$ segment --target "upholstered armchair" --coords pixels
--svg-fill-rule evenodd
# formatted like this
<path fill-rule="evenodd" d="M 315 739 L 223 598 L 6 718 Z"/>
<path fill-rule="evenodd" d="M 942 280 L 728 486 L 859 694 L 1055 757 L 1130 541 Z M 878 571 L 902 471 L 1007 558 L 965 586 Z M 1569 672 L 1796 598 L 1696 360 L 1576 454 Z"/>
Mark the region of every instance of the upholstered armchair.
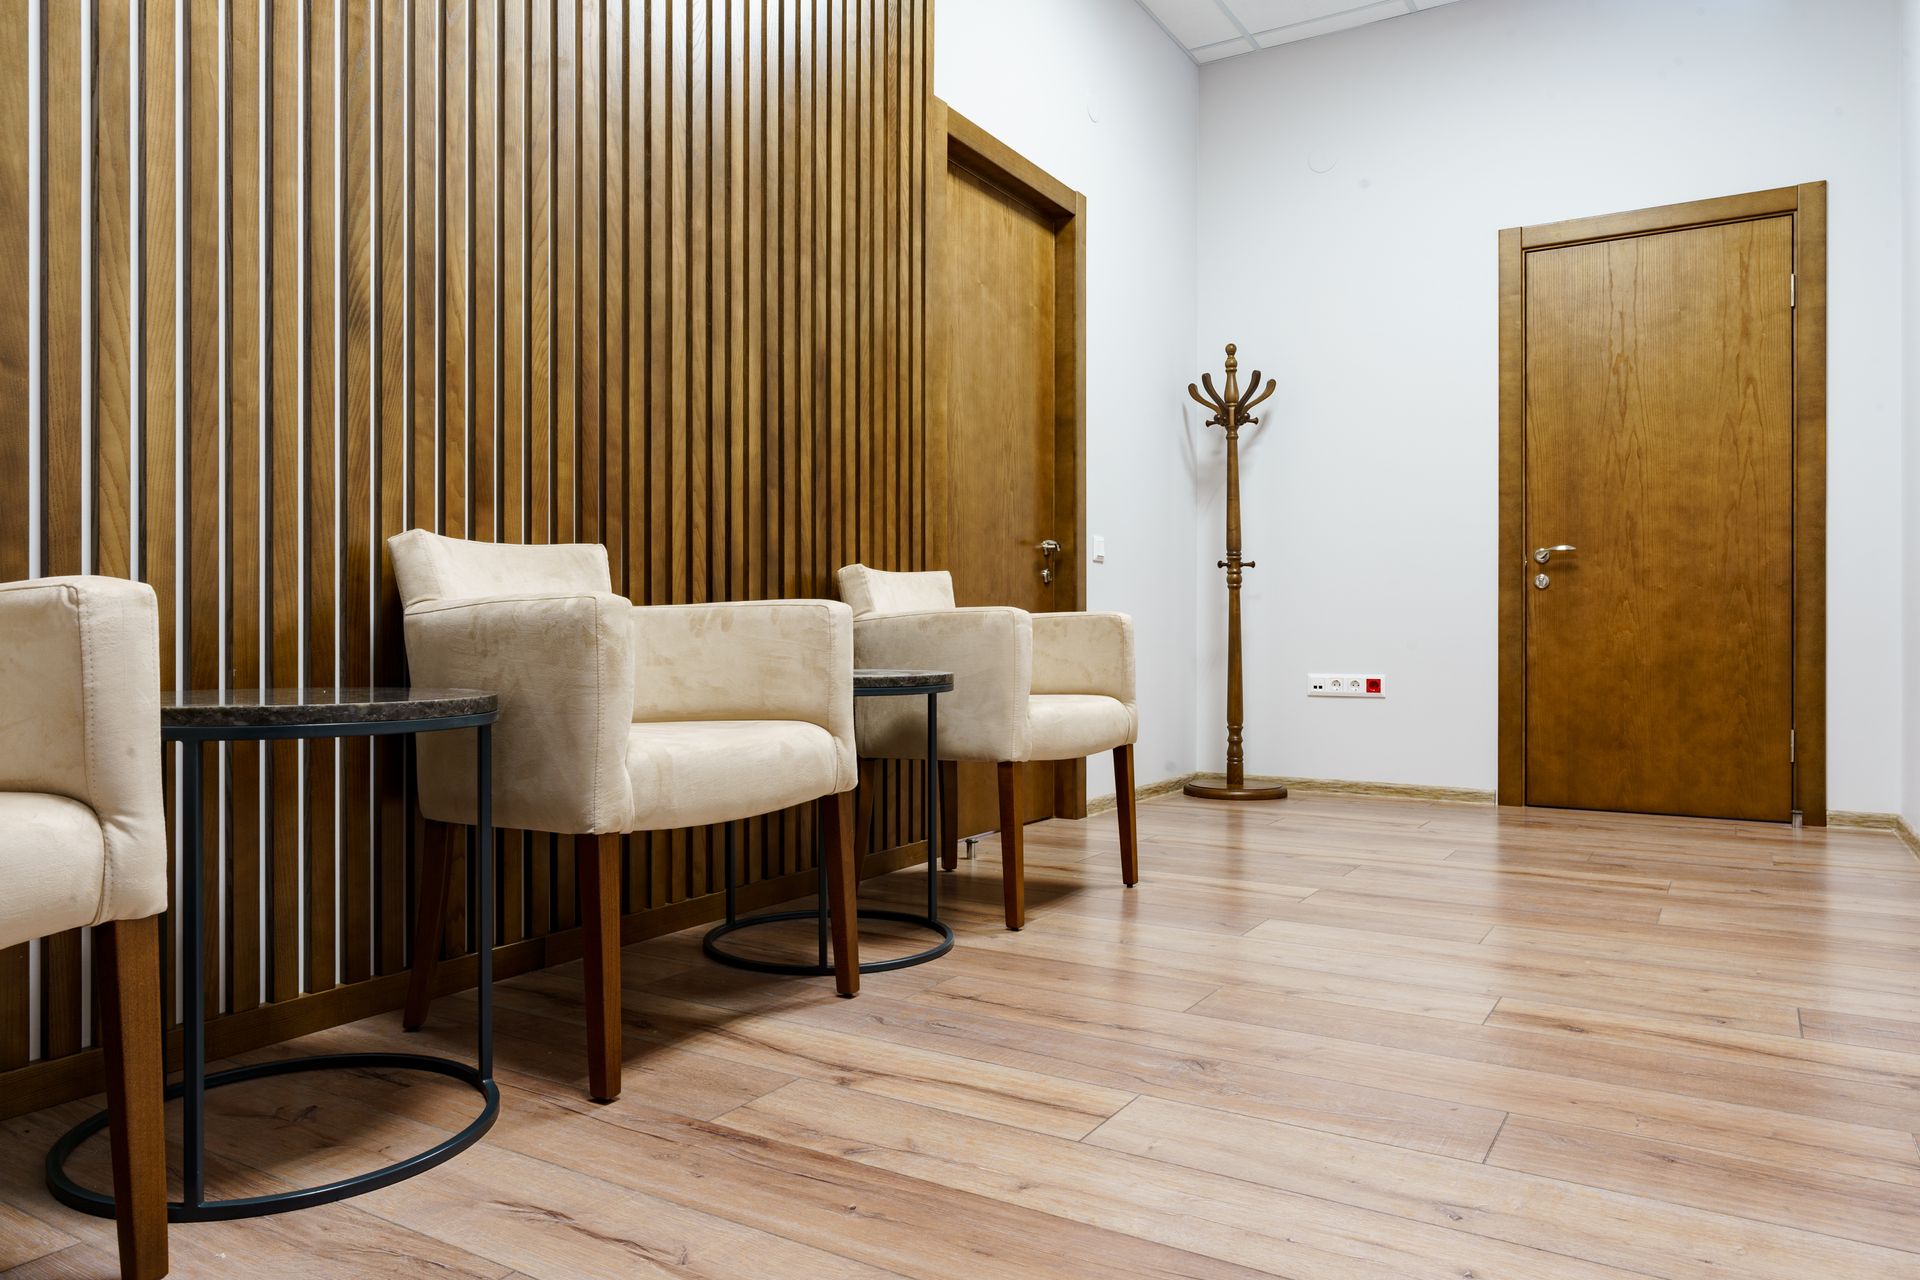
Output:
<path fill-rule="evenodd" d="M 791 601 L 640 607 L 613 593 L 606 551 L 600 545 L 514 545 L 462 541 L 414 529 L 388 539 L 400 596 L 411 679 L 416 685 L 483 689 L 499 694 L 501 711 L 493 736 L 493 820 L 496 827 L 575 836 L 582 921 L 591 1097 L 606 1102 L 621 1090 L 619 854 L 621 834 L 725 823 L 822 799 L 837 991 L 851 997 L 859 983 L 851 795 L 855 782 L 850 611 L 838 601 Z M 476 821 L 471 736 L 443 734 L 420 739 L 417 749 L 418 803 L 431 828 L 421 867 L 412 979 L 404 1024 L 413 1029 L 425 1020 L 446 909 L 446 882 L 456 828 Z"/>
<path fill-rule="evenodd" d="M 159 916 L 167 904 L 167 852 L 160 728 L 157 604 L 146 584 L 101 577 L 54 577 L 0 585 L 0 949 L 83 926 L 92 926 L 93 968 L 110 1119 L 112 1174 L 123 1275 L 147 1280 L 168 1270 L 160 987 Z"/>
<path fill-rule="evenodd" d="M 853 610 L 855 662 L 861 667 L 940 669 L 955 673 L 955 690 L 943 699 L 937 723 L 944 815 L 957 814 L 957 784 L 952 762 L 994 762 L 997 766 L 1006 927 L 1018 930 L 1025 924 L 1024 863 L 1020 762 L 1077 759 L 1111 749 L 1114 761 L 1123 880 L 1130 887 L 1139 880 L 1132 751 L 1137 735 L 1132 619 L 1119 613 L 1031 613 L 1012 607 L 955 607 L 951 576 L 945 572 L 889 573 L 857 564 L 839 570 L 840 593 Z M 918 758 L 926 743 L 925 710 L 913 699 L 864 700 L 855 713 L 859 754 L 866 758 Z M 957 829 L 950 819 L 941 835 L 943 864 L 955 866 Z"/>

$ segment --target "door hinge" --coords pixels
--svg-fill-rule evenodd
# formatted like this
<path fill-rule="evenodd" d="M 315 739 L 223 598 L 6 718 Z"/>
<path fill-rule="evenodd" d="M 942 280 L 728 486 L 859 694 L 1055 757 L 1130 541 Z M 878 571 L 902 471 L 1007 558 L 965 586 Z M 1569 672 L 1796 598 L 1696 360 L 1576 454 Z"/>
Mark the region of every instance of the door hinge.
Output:
<path fill-rule="evenodd" d="M 1790 273 L 1790 300 L 1789 304 L 1791 308 L 1797 307 L 1797 273 Z"/>
<path fill-rule="evenodd" d="M 1790 730 L 1789 763 L 1797 763 L 1797 731 Z"/>

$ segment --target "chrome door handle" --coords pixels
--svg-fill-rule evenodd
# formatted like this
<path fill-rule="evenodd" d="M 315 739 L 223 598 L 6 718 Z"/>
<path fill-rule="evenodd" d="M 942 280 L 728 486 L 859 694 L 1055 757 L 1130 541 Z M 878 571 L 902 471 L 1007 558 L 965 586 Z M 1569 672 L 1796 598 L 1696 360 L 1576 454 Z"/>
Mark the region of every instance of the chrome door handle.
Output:
<path fill-rule="evenodd" d="M 1047 562 L 1040 574 L 1043 585 L 1050 585 L 1054 577 L 1054 572 L 1051 566 L 1052 558 L 1061 551 L 1061 545 L 1057 540 L 1047 539 L 1042 541 L 1038 548 Z"/>
<path fill-rule="evenodd" d="M 1553 555 L 1557 553 L 1573 553 L 1578 549 L 1571 545 L 1557 545 L 1537 548 L 1532 555 L 1535 562 L 1544 565 L 1548 563 Z"/>

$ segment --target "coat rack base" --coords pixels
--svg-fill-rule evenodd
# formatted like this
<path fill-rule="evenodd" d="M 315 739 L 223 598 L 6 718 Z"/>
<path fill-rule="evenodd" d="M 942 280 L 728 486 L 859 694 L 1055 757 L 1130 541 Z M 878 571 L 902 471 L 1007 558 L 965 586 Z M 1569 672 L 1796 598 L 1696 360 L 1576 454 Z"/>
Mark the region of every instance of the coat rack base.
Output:
<path fill-rule="evenodd" d="M 1282 784 L 1243 783 L 1239 786 L 1231 786 L 1223 775 L 1202 775 L 1183 785 L 1184 794 L 1199 798 L 1242 801 L 1267 801 L 1286 799 L 1289 790 Z"/>

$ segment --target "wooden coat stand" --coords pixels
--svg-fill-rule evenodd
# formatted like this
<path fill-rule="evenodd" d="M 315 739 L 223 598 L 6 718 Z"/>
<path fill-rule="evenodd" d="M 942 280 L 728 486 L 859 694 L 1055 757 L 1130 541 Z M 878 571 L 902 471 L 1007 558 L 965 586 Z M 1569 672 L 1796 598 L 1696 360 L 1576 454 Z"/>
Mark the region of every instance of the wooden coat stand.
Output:
<path fill-rule="evenodd" d="M 1186 794 L 1202 798 L 1236 800 L 1278 800 L 1287 797 L 1287 789 L 1279 784 L 1249 785 L 1245 781 L 1241 606 L 1240 599 L 1243 571 L 1255 567 L 1255 562 L 1242 560 L 1239 477 L 1237 443 L 1240 426 L 1259 423 L 1259 419 L 1247 412 L 1275 392 L 1276 383 L 1269 379 L 1262 389 L 1260 371 L 1253 372 L 1244 402 L 1238 385 L 1236 347 L 1231 343 L 1226 345 L 1224 392 L 1215 390 L 1210 374 L 1202 374 L 1201 388 L 1189 383 L 1189 396 L 1213 413 L 1205 425 L 1225 428 L 1227 454 L 1226 558 L 1217 564 L 1227 572 L 1228 604 L 1228 654 L 1226 774 L 1199 777 L 1183 787 Z"/>

